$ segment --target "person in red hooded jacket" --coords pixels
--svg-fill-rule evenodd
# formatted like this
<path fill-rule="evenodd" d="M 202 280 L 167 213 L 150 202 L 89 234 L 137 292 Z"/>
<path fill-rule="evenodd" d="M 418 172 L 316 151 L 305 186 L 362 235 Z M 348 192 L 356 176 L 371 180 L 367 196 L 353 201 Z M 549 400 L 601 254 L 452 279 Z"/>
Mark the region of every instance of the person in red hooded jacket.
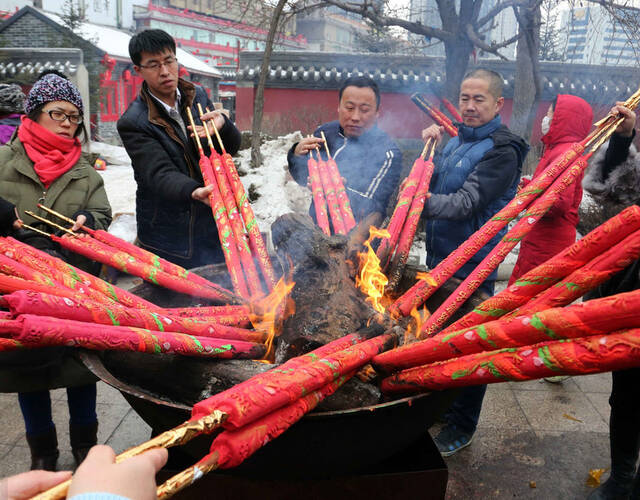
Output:
<path fill-rule="evenodd" d="M 527 272 L 547 260 L 576 241 L 576 226 L 579 220 L 578 210 L 582 197 L 582 177 L 580 176 L 560 197 L 544 216 L 537 222 L 528 235 L 523 238 L 517 261 L 509 281 L 510 285 Z M 554 161 L 570 148 L 573 143 L 581 141 L 588 134 L 593 122 L 593 112 L 589 104 L 577 96 L 560 94 L 555 98 L 542 122 L 542 126 L 544 150 L 533 177 L 537 178 Z M 522 187 L 528 182 L 524 180 Z"/>

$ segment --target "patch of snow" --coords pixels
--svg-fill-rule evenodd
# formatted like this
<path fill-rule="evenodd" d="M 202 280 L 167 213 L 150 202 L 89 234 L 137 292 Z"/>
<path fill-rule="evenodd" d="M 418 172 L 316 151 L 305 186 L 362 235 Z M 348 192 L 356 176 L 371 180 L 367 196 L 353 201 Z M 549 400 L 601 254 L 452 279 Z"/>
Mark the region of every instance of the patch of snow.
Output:
<path fill-rule="evenodd" d="M 270 231 L 271 224 L 281 215 L 292 212 L 301 213 L 307 213 L 311 200 L 310 190 L 297 184 L 288 172 L 287 163 L 287 152 L 294 143 L 302 139 L 301 132 L 295 132 L 264 143 L 261 147 L 263 158 L 263 166 L 258 169 L 252 169 L 250 159 L 251 149 L 241 150 L 235 164 L 239 170 L 247 173 L 240 178 L 247 192 L 253 184 L 253 190 L 261 195 L 258 199 L 251 203 L 261 231 L 266 232 Z"/>
<path fill-rule="evenodd" d="M 90 147 L 91 152 L 98 154 L 110 165 L 118 165 L 131 166 L 131 161 L 124 147 L 110 145 L 105 143 L 92 141 Z"/>

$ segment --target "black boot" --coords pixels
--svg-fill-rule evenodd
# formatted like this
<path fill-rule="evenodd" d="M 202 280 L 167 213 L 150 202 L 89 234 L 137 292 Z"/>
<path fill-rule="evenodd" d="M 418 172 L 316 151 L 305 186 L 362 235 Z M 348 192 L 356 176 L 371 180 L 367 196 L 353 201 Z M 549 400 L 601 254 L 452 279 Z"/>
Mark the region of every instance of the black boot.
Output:
<path fill-rule="evenodd" d="M 79 425 L 70 423 L 70 441 L 72 449 L 72 453 L 77 467 L 86 457 L 91 447 L 97 444 L 97 438 L 98 422 L 86 425 Z"/>
<path fill-rule="evenodd" d="M 59 454 L 56 430 L 54 426 L 51 430 L 45 433 L 33 435 L 27 434 L 26 437 L 31 453 L 31 470 L 38 470 L 55 471 Z"/>
<path fill-rule="evenodd" d="M 588 500 L 626 500 L 630 498 L 636 472 L 636 466 L 640 445 L 640 424 L 629 418 L 612 408 L 610 423 L 611 473 L 609 479 L 589 495 Z"/>

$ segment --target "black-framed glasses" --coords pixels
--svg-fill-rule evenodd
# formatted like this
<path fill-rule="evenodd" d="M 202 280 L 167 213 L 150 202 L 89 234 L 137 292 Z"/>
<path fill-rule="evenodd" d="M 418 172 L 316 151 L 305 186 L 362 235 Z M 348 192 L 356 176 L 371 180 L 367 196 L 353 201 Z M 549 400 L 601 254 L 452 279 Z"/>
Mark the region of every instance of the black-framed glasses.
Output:
<path fill-rule="evenodd" d="M 179 60 L 175 57 L 167 57 L 163 62 L 158 61 L 154 61 L 146 65 L 139 64 L 139 67 L 155 71 L 159 70 L 162 66 L 166 65 L 168 68 L 176 63 Z"/>
<path fill-rule="evenodd" d="M 47 110 L 42 110 L 43 113 L 47 113 L 51 119 L 57 122 L 64 122 L 67 118 L 70 123 L 76 125 L 80 125 L 83 121 L 83 116 L 79 114 L 67 114 L 62 111 L 58 110 L 53 110 L 45 111 Z"/>

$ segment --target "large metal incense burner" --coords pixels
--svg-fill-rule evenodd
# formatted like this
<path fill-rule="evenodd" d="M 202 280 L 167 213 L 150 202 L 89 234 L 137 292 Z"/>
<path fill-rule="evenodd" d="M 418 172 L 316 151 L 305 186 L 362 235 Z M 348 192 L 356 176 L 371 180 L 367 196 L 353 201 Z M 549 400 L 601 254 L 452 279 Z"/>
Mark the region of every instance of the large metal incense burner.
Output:
<path fill-rule="evenodd" d="M 253 478 L 264 477 L 283 480 L 322 480 L 381 470 L 382 465 L 391 461 L 398 466 L 400 458 L 419 443 L 431 453 L 425 458 L 412 458 L 413 468 L 445 470 L 444 465 L 426 431 L 445 410 L 455 396 L 456 391 L 443 391 L 390 400 L 385 399 L 374 384 L 363 382 L 355 378 L 281 436 L 263 448 L 231 473 Z M 101 379 L 121 392 L 138 414 L 158 433 L 174 427 L 188 419 L 193 404 L 275 365 L 252 360 L 215 360 L 168 355 L 146 355 L 138 353 L 109 351 L 100 353 L 83 352 L 82 357 L 88 368 Z M 318 306 L 331 311 L 353 300 L 340 294 L 351 294 L 352 284 L 344 288 L 336 262 L 345 262 L 339 255 L 329 258 L 333 252 L 341 252 L 345 239 L 331 237 L 328 248 L 322 248 L 324 236 L 317 240 L 307 234 L 305 221 L 300 228 L 290 230 L 297 225 L 273 226 L 274 240 L 280 256 L 284 253 L 292 269 L 286 269 L 296 283 L 292 295 L 296 304 L 296 313 L 286 321 L 276 352 L 276 360 L 283 353 L 293 351 L 288 357 L 314 348 L 312 336 L 334 326 L 318 313 Z M 144 282 L 131 291 L 161 307 L 180 307 L 210 304 Z M 212 437 L 202 436 L 179 448 L 171 450 L 171 459 L 176 469 L 193 463 L 208 452 Z M 225 287 L 230 286 L 225 265 L 213 265 L 192 270 Z M 334 322 L 346 328 L 340 336 L 358 329 L 360 305 L 356 304 Z M 426 307 L 435 308 L 456 287 L 454 282 L 435 293 Z M 405 289 L 415 281 L 415 270 L 407 269 Z M 466 311 L 480 301 L 480 297 L 469 301 Z M 288 333 L 292 329 L 302 333 L 295 339 Z M 304 236 L 304 243 L 298 242 L 298 236 Z"/>

